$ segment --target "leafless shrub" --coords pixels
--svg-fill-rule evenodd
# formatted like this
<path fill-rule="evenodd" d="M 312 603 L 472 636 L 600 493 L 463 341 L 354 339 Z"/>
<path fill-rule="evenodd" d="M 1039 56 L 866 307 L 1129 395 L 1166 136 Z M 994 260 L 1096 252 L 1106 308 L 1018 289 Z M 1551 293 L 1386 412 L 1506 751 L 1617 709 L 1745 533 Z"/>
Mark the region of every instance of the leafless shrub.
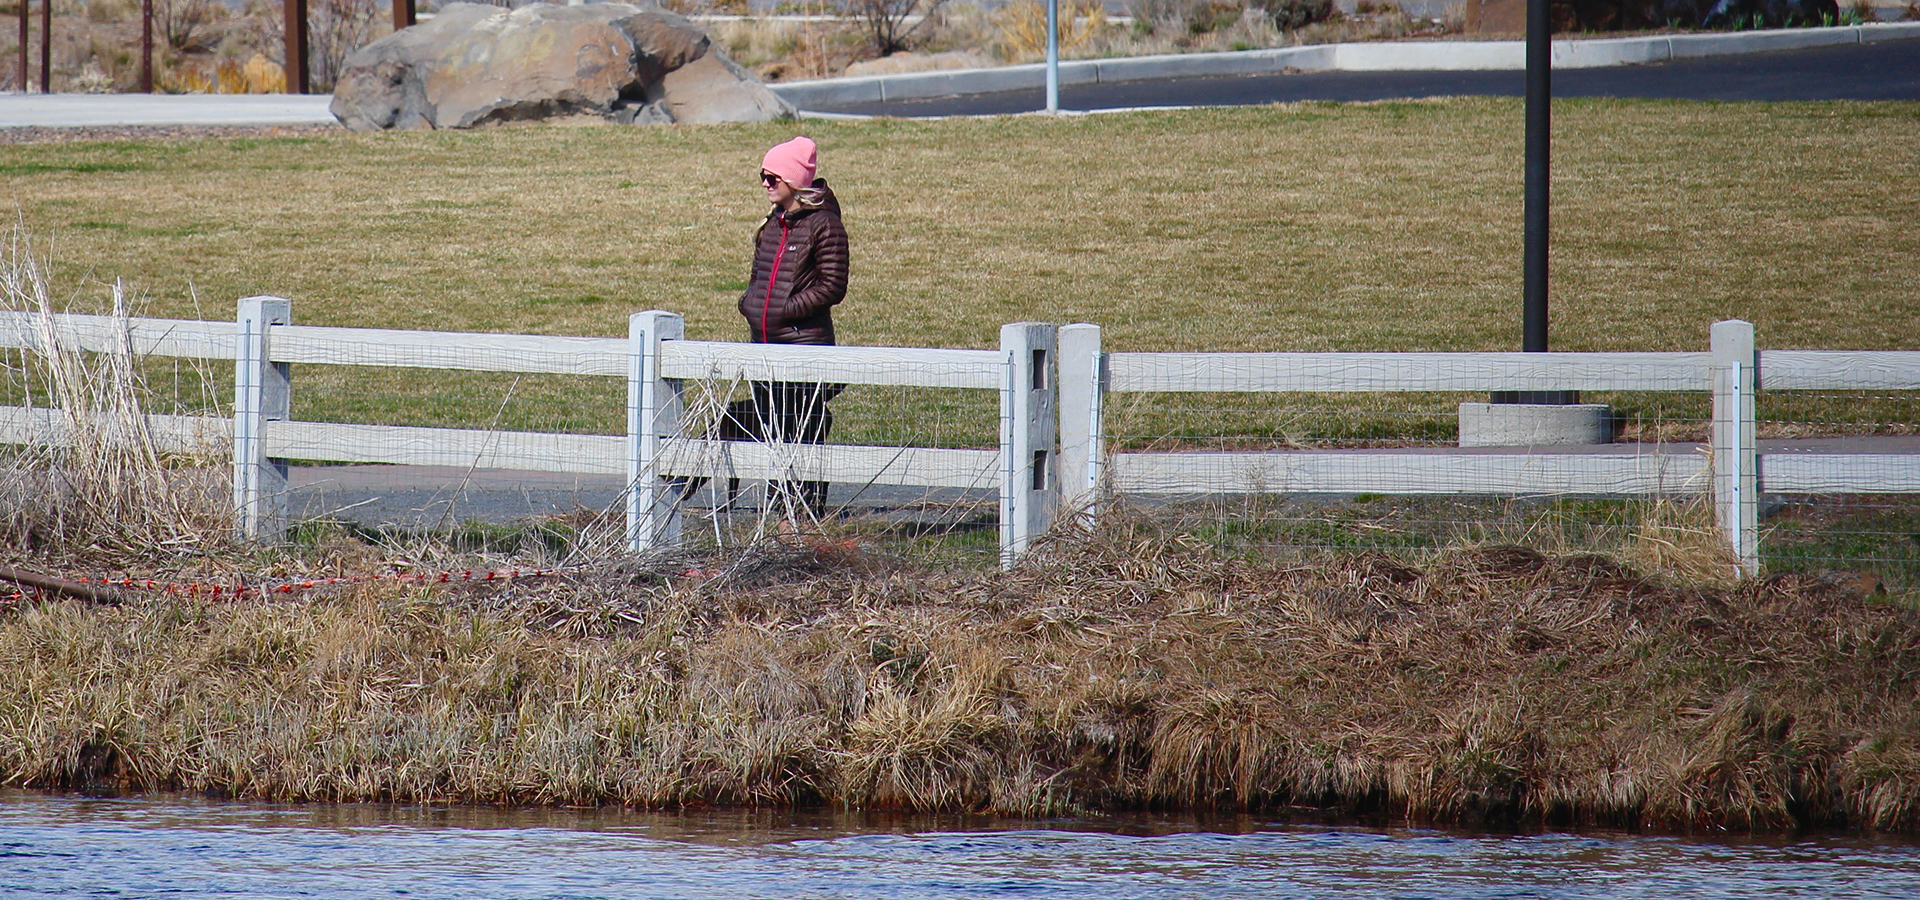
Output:
<path fill-rule="evenodd" d="M 859 20 L 862 32 L 871 50 L 877 55 L 882 57 L 910 49 L 917 36 L 929 30 L 945 0 L 844 0 L 843 13 Z M 919 9 L 923 15 L 909 26 L 908 21 Z"/>
<path fill-rule="evenodd" d="M 389 7 L 381 0 L 309 0 L 309 88 L 317 92 L 330 91 L 337 81 L 346 57 L 359 48 L 390 32 Z M 284 19 L 280 0 L 254 0 L 249 5 L 248 23 L 252 31 L 250 43 L 262 48 L 270 61 L 284 64 Z"/>
<path fill-rule="evenodd" d="M 215 0 L 153 0 L 155 32 L 176 52 L 193 52 L 207 49 L 207 42 L 213 35 L 214 25 L 226 17 L 226 10 Z"/>

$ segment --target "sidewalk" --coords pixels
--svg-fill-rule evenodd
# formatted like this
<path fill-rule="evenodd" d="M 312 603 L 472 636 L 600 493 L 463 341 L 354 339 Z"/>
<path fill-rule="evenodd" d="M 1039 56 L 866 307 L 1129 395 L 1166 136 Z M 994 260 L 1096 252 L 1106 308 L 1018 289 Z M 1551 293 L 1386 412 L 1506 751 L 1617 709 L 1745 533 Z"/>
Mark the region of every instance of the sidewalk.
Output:
<path fill-rule="evenodd" d="M 333 124 L 336 120 L 328 110 L 331 95 L 211 95 L 123 94 L 0 94 L 0 127 L 94 127 L 187 125 L 194 126 L 256 126 Z"/>
<path fill-rule="evenodd" d="M 1319 45 L 1222 53 L 1201 53 L 1061 62 L 1060 84 L 1071 85 L 1217 76 L 1272 74 L 1287 71 L 1500 71 L 1524 69 L 1524 41 L 1411 41 Z M 236 126 L 333 124 L 328 95 L 0 94 L 0 127 Z M 1555 69 L 1593 68 L 1920 38 L 1920 21 L 1826 28 L 1553 41 Z M 1045 66 L 1025 65 L 776 83 L 769 87 L 802 110 L 866 103 L 1031 89 L 1044 86 Z"/>

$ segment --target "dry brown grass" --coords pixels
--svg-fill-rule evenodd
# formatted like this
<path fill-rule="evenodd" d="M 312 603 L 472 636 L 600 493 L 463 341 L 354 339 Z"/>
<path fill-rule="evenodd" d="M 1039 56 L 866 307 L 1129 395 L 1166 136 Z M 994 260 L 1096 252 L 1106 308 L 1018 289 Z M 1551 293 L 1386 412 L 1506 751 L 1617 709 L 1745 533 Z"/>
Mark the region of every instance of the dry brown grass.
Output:
<path fill-rule="evenodd" d="M 736 337 L 745 243 L 763 210 L 751 176 L 763 148 L 802 129 L 822 141 L 823 170 L 845 202 L 856 253 L 851 294 L 839 317 L 848 343 L 991 347 L 1000 323 L 1023 319 L 1101 322 L 1112 349 L 1498 350 L 1518 346 L 1520 103 L 1499 98 L 1352 105 L 1300 105 L 1100 116 L 650 129 L 536 129 L 271 139 L 0 146 L 0 179 L 32 232 L 58 241 L 64 257 L 88 262 L 69 277 L 126 276 L 159 315 L 221 315 L 232 298 L 262 292 L 292 297 L 301 323 L 621 335 L 628 311 L 652 306 L 684 312 L 692 338 Z M 1884 185 L 1920 181 L 1920 156 L 1908 139 L 1920 112 L 1914 104 L 1717 104 L 1565 100 L 1556 116 L 1554 346 L 1570 350 L 1701 349 L 1710 322 L 1735 316 L 1755 321 L 1763 346 L 1910 348 L 1920 281 L 1910 199 Z"/>
<path fill-rule="evenodd" d="M 883 564 L 842 547 L 761 557 L 751 576 L 702 583 L 638 570 L 489 588 L 358 587 L 293 601 L 224 603 L 174 598 L 117 608 L 20 603 L 0 616 L 0 669 L 17 688 L 0 698 L 0 779 L 21 786 L 188 790 L 279 799 L 637 804 L 813 804 L 1038 814 L 1087 809 L 1299 806 L 1450 822 L 1530 822 L 1773 829 L 1809 824 L 1920 828 L 1920 619 L 1834 583 L 1789 577 L 1723 588 L 1684 587 L 1601 558 L 1491 546 L 1453 552 L 1422 568 L 1362 554 L 1308 564 L 1225 557 L 1124 518 L 1095 536 L 1060 538 L 1016 573 L 962 575 Z M 309 566 L 369 565 L 339 557 Z"/>
<path fill-rule="evenodd" d="M 148 415 L 150 390 L 129 339 L 105 354 L 78 353 L 62 343 L 51 325 L 55 310 L 48 264 L 21 228 L 0 251 L 0 310 L 29 315 L 29 348 L 5 353 L 6 392 L 15 405 L 51 414 L 52 431 L 40 434 L 48 442 L 7 448 L 0 468 L 0 540 L 10 547 L 63 554 L 129 556 L 136 559 L 204 554 L 232 547 L 230 445 L 225 434 L 174 435 Z M 131 310 L 122 284 L 98 286 L 109 295 L 103 311 L 124 323 Z"/>

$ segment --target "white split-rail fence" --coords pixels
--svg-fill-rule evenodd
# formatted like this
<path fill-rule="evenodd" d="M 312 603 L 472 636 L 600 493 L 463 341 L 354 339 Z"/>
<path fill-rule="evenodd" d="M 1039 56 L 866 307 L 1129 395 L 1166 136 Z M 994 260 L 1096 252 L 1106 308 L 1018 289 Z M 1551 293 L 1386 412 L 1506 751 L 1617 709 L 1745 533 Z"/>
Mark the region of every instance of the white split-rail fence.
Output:
<path fill-rule="evenodd" d="M 255 296 L 241 301 L 235 322 L 0 313 L 0 347 L 34 349 L 54 340 L 61 349 L 235 362 L 233 419 L 154 415 L 149 430 L 184 446 L 231 435 L 237 527 L 250 539 L 273 540 L 287 527 L 287 457 L 407 465 L 456 465 L 626 477 L 628 545 L 638 553 L 677 545 L 684 479 L 719 474 L 751 479 L 810 480 L 948 488 L 999 489 L 1001 561 L 1010 565 L 1063 515 L 1096 515 L 1101 497 L 1131 494 L 1343 494 L 1651 496 L 1710 493 L 1724 538 L 1748 571 L 1757 571 L 1760 494 L 1920 494 L 1920 454 L 1762 453 L 1756 440 L 1755 390 L 1920 390 L 1920 351 L 1756 351 L 1752 325 L 1735 319 L 1714 324 L 1709 352 L 1607 353 L 1227 353 L 1103 352 L 1097 324 L 1014 323 L 1002 327 L 998 350 L 866 347 L 808 347 L 685 340 L 682 317 L 662 310 L 635 313 L 626 339 L 295 326 L 287 299 Z M 1712 392 L 1710 454 L 1661 452 L 1638 444 L 1571 454 L 1520 448 L 1466 453 L 1404 451 L 1106 452 L 1103 417 L 1109 393 L 1472 391 Z M 294 364 L 375 366 L 610 377 L 627 380 L 627 432 L 622 436 L 296 422 L 289 416 Z M 997 449 L 736 443 L 723 447 L 725 471 L 716 473 L 712 442 L 682 434 L 683 385 L 699 379 L 800 382 L 997 390 L 1001 438 Z M 0 443 L 59 443 L 63 426 L 55 410 L 0 406 Z"/>

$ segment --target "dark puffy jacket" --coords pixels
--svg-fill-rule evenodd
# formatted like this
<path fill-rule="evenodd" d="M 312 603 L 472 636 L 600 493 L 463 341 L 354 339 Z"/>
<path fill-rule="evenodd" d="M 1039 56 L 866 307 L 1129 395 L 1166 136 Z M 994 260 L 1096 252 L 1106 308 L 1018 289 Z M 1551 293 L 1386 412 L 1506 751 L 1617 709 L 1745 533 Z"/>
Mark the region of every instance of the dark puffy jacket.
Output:
<path fill-rule="evenodd" d="M 749 322 L 752 341 L 788 344 L 832 345 L 836 342 L 830 308 L 845 298 L 849 261 L 848 240 L 840 218 L 840 206 L 824 180 L 817 179 L 813 185 L 826 193 L 820 208 L 801 208 L 790 214 L 776 207 L 759 229 L 750 283 L 739 302 L 739 311 Z"/>

